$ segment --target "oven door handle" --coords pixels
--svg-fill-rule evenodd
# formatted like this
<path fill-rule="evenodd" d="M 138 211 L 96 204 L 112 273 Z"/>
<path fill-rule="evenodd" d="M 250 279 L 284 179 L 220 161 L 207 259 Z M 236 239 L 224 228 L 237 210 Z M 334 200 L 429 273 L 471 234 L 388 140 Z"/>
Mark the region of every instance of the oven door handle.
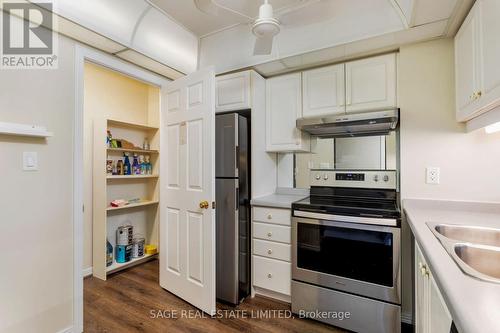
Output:
<path fill-rule="evenodd" d="M 336 215 L 313 212 L 298 210 L 293 210 L 293 216 L 299 218 L 304 218 L 310 221 L 319 221 L 313 223 L 318 224 L 322 223 L 328 226 L 328 222 L 340 222 L 353 224 L 360 225 L 369 225 L 383 227 L 398 227 L 398 220 L 396 219 L 371 217 L 355 216 Z"/>

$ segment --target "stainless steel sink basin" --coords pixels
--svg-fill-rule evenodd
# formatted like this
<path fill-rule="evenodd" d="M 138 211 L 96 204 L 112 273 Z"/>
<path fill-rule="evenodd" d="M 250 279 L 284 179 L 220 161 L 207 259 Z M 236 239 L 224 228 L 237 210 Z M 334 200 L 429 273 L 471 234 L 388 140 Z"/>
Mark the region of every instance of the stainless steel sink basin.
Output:
<path fill-rule="evenodd" d="M 468 244 L 456 244 L 454 248 L 455 254 L 458 258 L 474 270 L 466 273 L 477 275 L 478 272 L 483 276 L 477 276 L 483 279 L 493 281 L 495 282 L 500 281 L 500 247 L 485 246 Z"/>
<path fill-rule="evenodd" d="M 496 283 L 500 283 L 500 229 L 472 226 L 432 223 L 428 222 L 428 226 L 460 268 L 465 273 L 479 279 Z"/>
<path fill-rule="evenodd" d="M 494 246 L 500 247 L 500 229 L 488 228 L 482 227 L 468 226 L 445 224 L 438 224 L 434 227 L 436 232 L 447 238 L 458 241 L 471 243 L 478 244 Z"/>

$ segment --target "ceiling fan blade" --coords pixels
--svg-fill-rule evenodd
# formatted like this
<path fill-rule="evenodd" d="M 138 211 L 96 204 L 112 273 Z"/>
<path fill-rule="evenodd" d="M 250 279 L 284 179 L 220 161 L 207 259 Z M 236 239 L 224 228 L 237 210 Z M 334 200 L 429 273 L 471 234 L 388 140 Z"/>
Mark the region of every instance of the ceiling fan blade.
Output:
<path fill-rule="evenodd" d="M 213 0 L 194 0 L 195 6 L 201 11 L 207 14 L 213 15 L 217 15 L 219 7 L 217 5 Z"/>
<path fill-rule="evenodd" d="M 267 55 L 271 54 L 272 50 L 273 42 L 273 36 L 267 37 L 268 36 L 264 37 L 257 37 L 255 42 L 254 51 L 254 55 Z"/>

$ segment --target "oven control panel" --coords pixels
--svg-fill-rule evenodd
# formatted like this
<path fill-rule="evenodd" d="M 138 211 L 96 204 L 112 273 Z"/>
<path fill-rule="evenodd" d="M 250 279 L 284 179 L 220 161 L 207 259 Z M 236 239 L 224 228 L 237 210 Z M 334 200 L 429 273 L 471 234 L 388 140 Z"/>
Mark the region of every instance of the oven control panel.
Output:
<path fill-rule="evenodd" d="M 395 189 L 397 188 L 397 172 L 393 170 L 367 171 L 348 171 L 330 170 L 312 169 L 310 172 L 310 186 L 317 186 L 347 187 L 366 188 Z"/>

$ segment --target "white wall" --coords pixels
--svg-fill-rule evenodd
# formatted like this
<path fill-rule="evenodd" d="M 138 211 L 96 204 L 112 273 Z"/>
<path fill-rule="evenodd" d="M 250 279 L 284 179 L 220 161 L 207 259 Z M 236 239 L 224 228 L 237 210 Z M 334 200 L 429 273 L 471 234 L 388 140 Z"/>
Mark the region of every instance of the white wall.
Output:
<path fill-rule="evenodd" d="M 65 38 L 59 38 L 59 68 L 55 70 L 0 70 L 0 121 L 45 125 L 55 135 L 47 140 L 9 137 L 0 135 L 0 209 L 1 213 L 0 232 L 2 239 L 0 243 L 1 262 L 0 285 L 0 332 L 10 333 L 43 332 L 51 333 L 58 332 L 72 325 L 73 297 L 73 209 L 72 205 L 73 187 L 73 118 L 75 91 L 74 56 L 75 42 Z M 22 155 L 23 151 L 33 151 L 38 153 L 39 171 L 27 172 L 22 171 Z"/>
<path fill-rule="evenodd" d="M 413 45 L 401 48 L 399 63 L 399 93 L 401 112 L 401 171 L 402 177 L 401 186 L 403 198 L 420 198 L 500 202 L 500 179 L 498 175 L 500 168 L 500 134 L 487 134 L 482 130 L 465 134 L 464 125 L 455 122 L 454 60 L 453 41 L 448 39 Z M 441 167 L 440 185 L 425 185 L 425 170 L 427 166 Z"/>

